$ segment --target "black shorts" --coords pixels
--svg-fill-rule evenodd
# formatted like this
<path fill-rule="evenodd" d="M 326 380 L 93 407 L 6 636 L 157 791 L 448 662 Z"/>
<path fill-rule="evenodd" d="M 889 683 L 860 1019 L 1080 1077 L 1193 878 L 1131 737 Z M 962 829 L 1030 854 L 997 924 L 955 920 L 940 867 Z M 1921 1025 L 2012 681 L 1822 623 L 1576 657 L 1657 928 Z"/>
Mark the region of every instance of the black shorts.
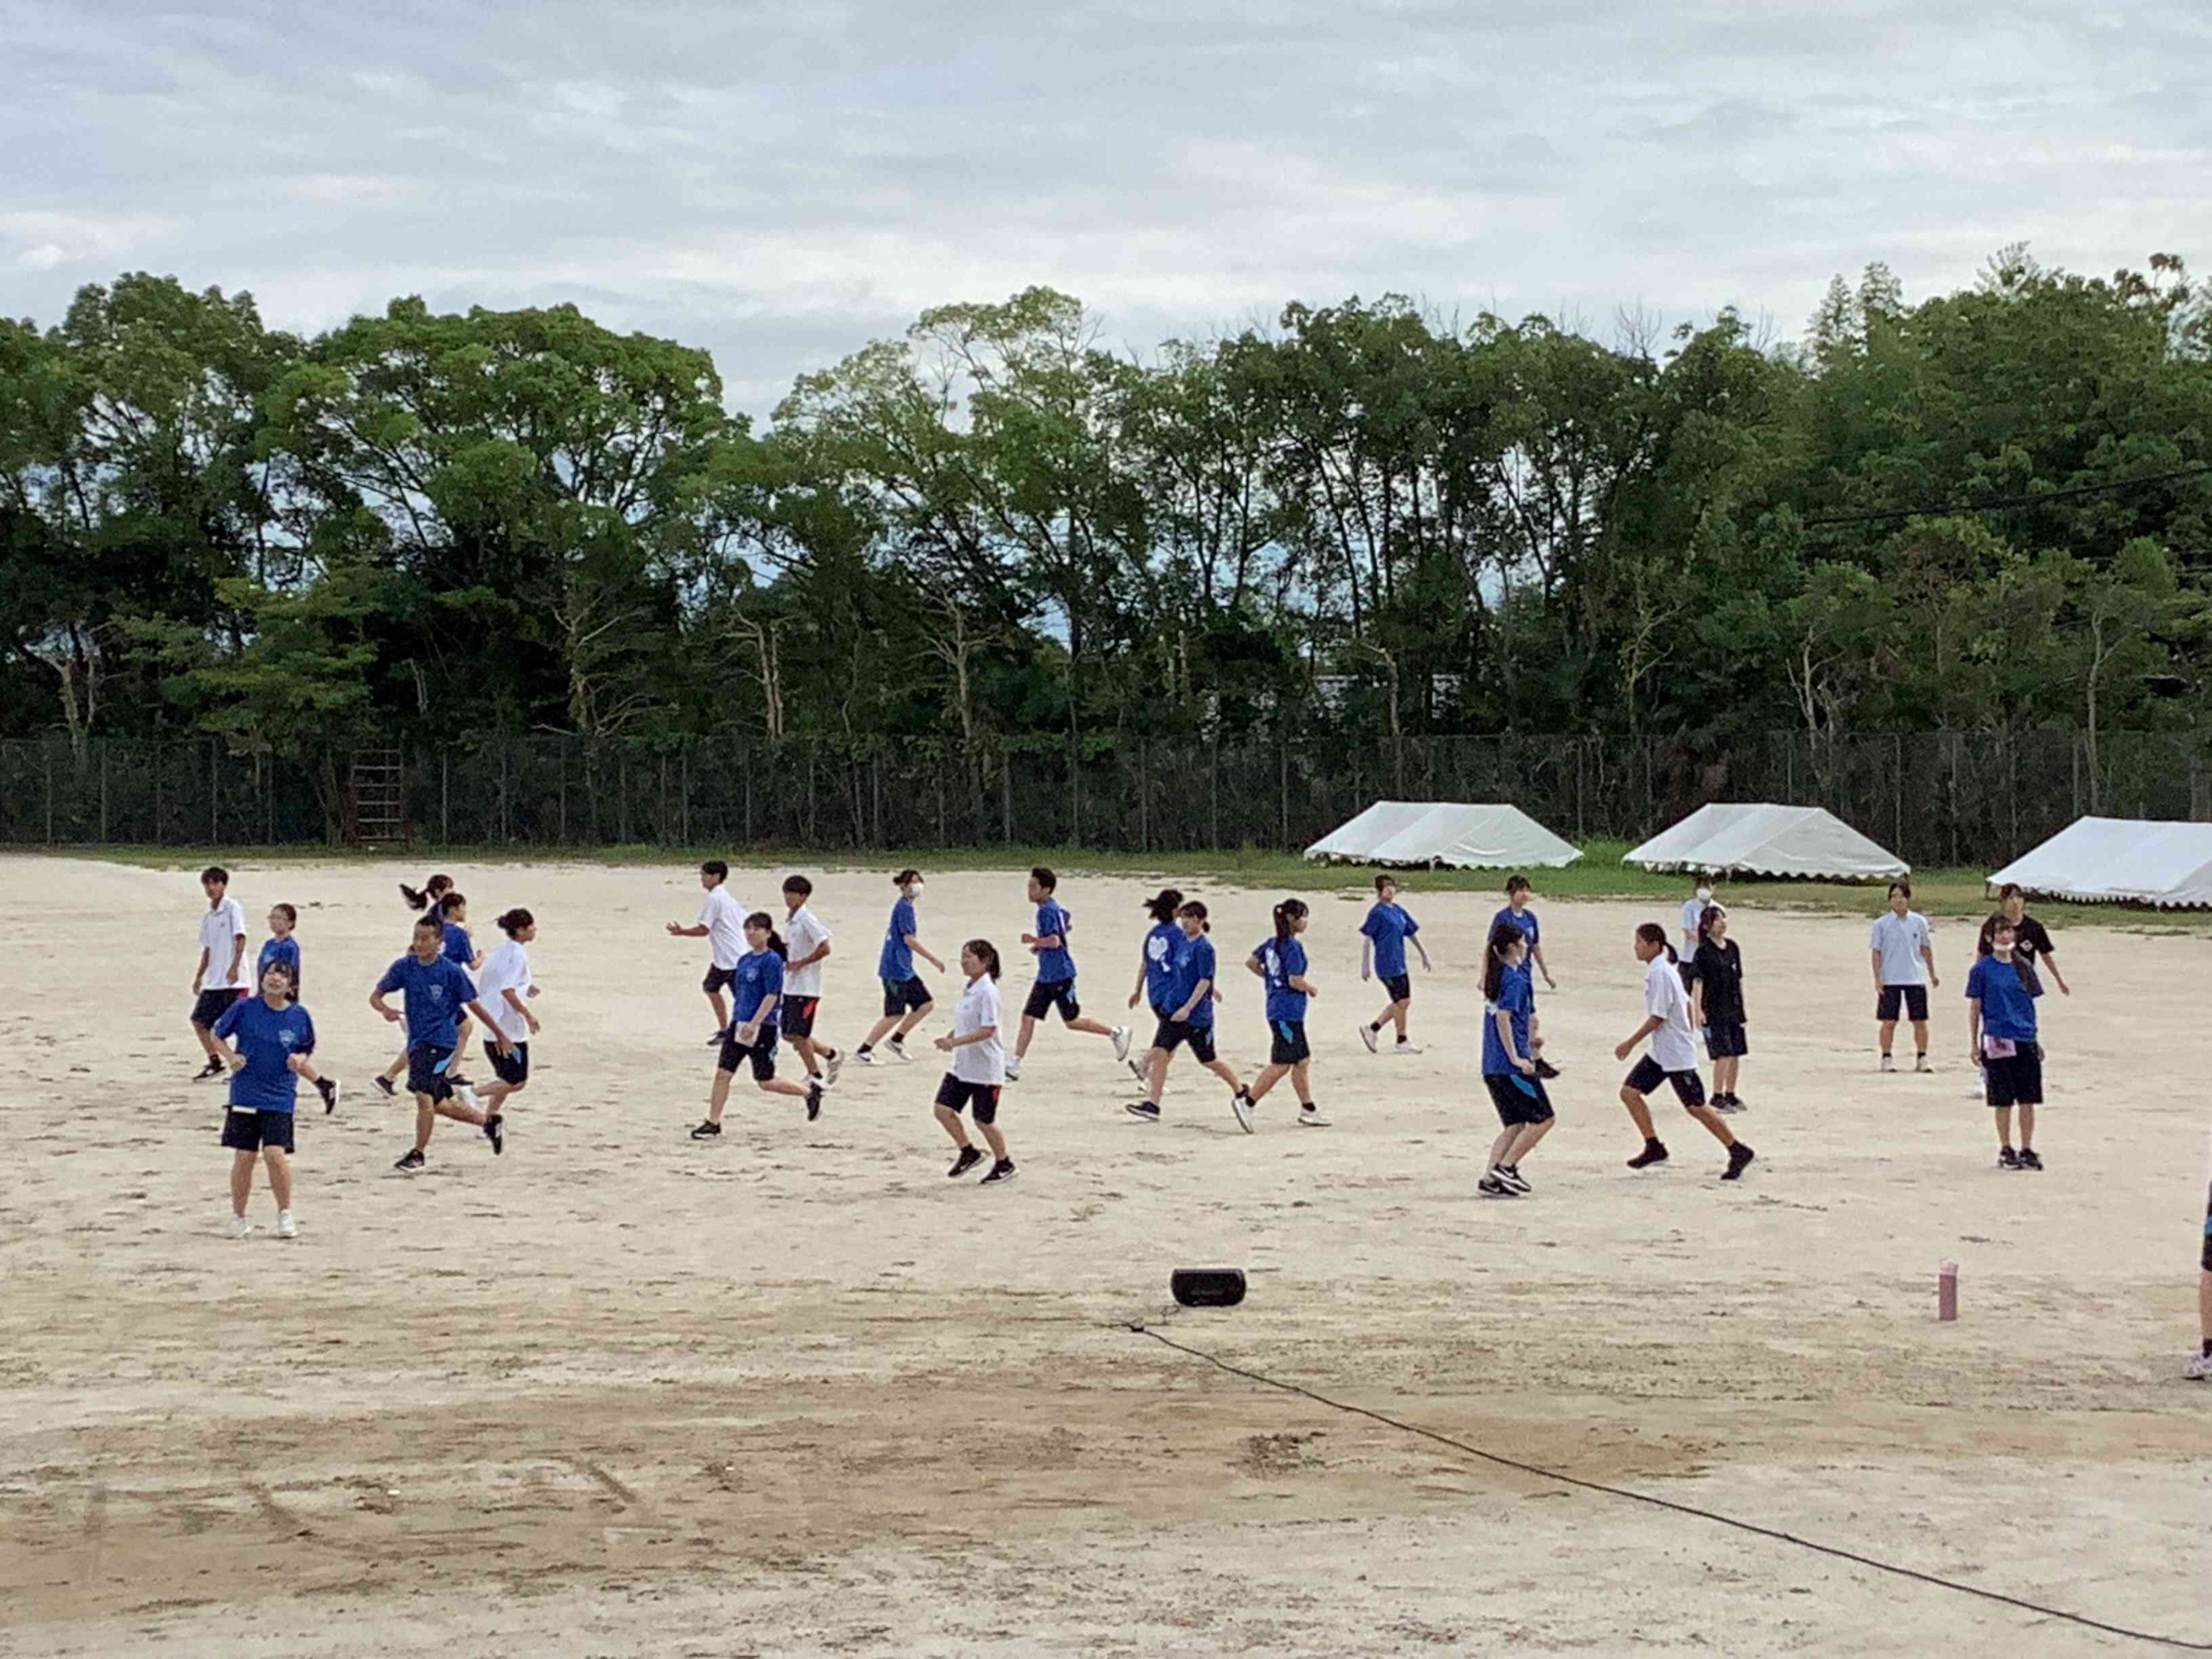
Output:
<path fill-rule="evenodd" d="M 499 1080 L 517 1087 L 526 1082 L 529 1075 L 529 1047 L 526 1042 L 513 1043 L 509 1054 L 501 1055 L 494 1042 L 485 1041 L 483 1046 L 487 1060 Z"/>
<path fill-rule="evenodd" d="M 1749 1053 L 1746 1029 L 1741 1023 L 1710 1024 L 1707 1029 L 1706 1045 L 1709 1059 L 1715 1060 L 1744 1056 Z"/>
<path fill-rule="evenodd" d="M 927 987 L 919 976 L 910 975 L 903 980 L 881 979 L 883 992 L 883 1013 L 885 1018 L 893 1018 L 930 1006 L 933 1000 Z"/>
<path fill-rule="evenodd" d="M 1270 1063 L 1273 1065 L 1294 1065 L 1310 1058 L 1310 1051 L 1302 1021 L 1270 1021 L 1269 1027 L 1271 1036 Z"/>
<path fill-rule="evenodd" d="M 1382 983 L 1394 1003 L 1409 1001 L 1411 997 L 1410 976 L 1405 973 L 1382 978 Z"/>
<path fill-rule="evenodd" d="M 734 980 L 734 969 L 715 965 L 709 968 L 702 982 L 702 991 L 711 995 L 727 988 Z"/>
<path fill-rule="evenodd" d="M 1878 997 L 1876 1018 L 1883 1022 L 1894 1022 L 1899 1017 L 1901 999 L 1906 1018 L 1913 1023 L 1924 1023 L 1928 1017 L 1927 987 L 1916 985 L 1886 985 L 1881 986 Z"/>
<path fill-rule="evenodd" d="M 1625 1080 L 1626 1086 L 1638 1093 L 1648 1096 L 1656 1091 L 1662 1081 L 1671 1084 L 1680 1103 L 1687 1108 L 1705 1103 L 1705 1093 L 1700 1074 L 1694 1069 L 1675 1072 L 1667 1072 L 1647 1053 Z"/>
<path fill-rule="evenodd" d="M 786 1036 L 811 1038 L 820 999 L 817 995 L 787 995 L 781 999 L 779 1012 L 780 1028 Z"/>
<path fill-rule="evenodd" d="M 196 999 L 191 1017 L 191 1024 L 211 1030 L 225 1012 L 248 993 L 243 988 L 203 990 Z"/>
<path fill-rule="evenodd" d="M 435 1103 L 450 1097 L 454 1091 L 446 1066 L 454 1050 L 442 1046 L 426 1043 L 411 1047 L 408 1052 L 408 1089 L 410 1093 L 425 1095 Z"/>
<path fill-rule="evenodd" d="M 2039 1105 L 2044 1103 L 2040 1047 L 2032 1042 L 2018 1042 L 2014 1054 L 2002 1058 L 1984 1056 L 1983 1064 L 1986 1100 L 1991 1108 Z"/>
<path fill-rule="evenodd" d="M 1502 1123 L 1509 1127 L 1541 1122 L 1552 1120 L 1554 1114 L 1541 1079 L 1516 1072 L 1509 1073 L 1485 1073 L 1484 1080 Z"/>
<path fill-rule="evenodd" d="M 1080 1017 L 1081 1009 L 1075 994 L 1075 981 L 1072 979 L 1036 982 L 1030 989 L 1024 1008 L 1024 1018 L 1042 1020 L 1056 1007 L 1065 1023 Z"/>
<path fill-rule="evenodd" d="M 936 1103 L 957 1113 L 972 1108 L 974 1120 L 979 1126 L 995 1123 L 1001 1085 L 963 1080 L 949 1073 L 943 1076 L 935 1097 Z"/>
<path fill-rule="evenodd" d="M 276 1147 L 289 1153 L 294 1151 L 294 1113 L 232 1107 L 227 1110 L 219 1144 L 233 1150 L 250 1152 Z"/>
<path fill-rule="evenodd" d="M 1213 1027 L 1210 1023 L 1203 1025 L 1163 1018 L 1154 1035 L 1153 1047 L 1170 1054 L 1177 1047 L 1187 1043 L 1194 1057 L 1203 1063 L 1211 1063 L 1216 1057 Z"/>
<path fill-rule="evenodd" d="M 724 1040 L 718 1065 L 719 1071 L 735 1074 L 749 1059 L 753 1077 L 757 1081 L 766 1081 L 775 1077 L 775 1058 L 777 1045 L 777 1028 L 767 1025 L 757 1031 L 754 1042 L 749 1045 L 739 1044 L 733 1036 Z"/>

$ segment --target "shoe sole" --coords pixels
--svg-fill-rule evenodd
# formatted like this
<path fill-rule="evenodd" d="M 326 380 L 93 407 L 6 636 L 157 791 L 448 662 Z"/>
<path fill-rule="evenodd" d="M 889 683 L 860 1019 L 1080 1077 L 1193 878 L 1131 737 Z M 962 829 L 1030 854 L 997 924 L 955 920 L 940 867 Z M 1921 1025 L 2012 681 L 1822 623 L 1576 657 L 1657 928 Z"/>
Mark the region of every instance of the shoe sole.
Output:
<path fill-rule="evenodd" d="M 1253 1114 L 1250 1109 L 1239 1103 L 1232 1103 L 1232 1115 L 1243 1133 L 1249 1134 L 1255 1133 Z"/>
<path fill-rule="evenodd" d="M 1301 1127 L 1315 1128 L 1330 1127 L 1330 1121 L 1325 1118 L 1310 1116 L 1301 1115 L 1297 1120 Z"/>
<path fill-rule="evenodd" d="M 1016 1177 L 1015 1174 L 1011 1173 L 1002 1176 L 988 1176 L 977 1185 L 981 1186 L 1003 1186 L 1011 1183 Z"/>
<path fill-rule="evenodd" d="M 1139 1121 L 1155 1123 L 1160 1121 L 1160 1114 L 1140 1111 L 1132 1107 L 1125 1107 L 1125 1112 Z"/>

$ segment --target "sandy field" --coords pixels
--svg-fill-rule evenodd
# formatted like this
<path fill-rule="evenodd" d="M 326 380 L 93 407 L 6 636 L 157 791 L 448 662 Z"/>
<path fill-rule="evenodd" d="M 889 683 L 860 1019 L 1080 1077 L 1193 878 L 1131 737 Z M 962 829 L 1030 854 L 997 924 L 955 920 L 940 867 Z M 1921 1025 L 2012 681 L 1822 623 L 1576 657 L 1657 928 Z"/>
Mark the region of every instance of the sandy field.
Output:
<path fill-rule="evenodd" d="M 1242 1135 L 1218 1086 L 1181 1060 L 1158 1127 L 1127 1116 L 1129 1081 L 1102 1039 L 1044 1034 L 1002 1114 L 1021 1176 L 1000 1191 L 945 1180 L 951 1146 L 927 1115 L 938 1066 L 848 1071 L 819 1121 L 740 1085 L 723 1143 L 690 1142 L 710 1079 L 704 942 L 666 938 L 700 896 L 688 867 L 453 866 L 483 940 L 506 905 L 535 909 L 542 1035 L 503 1158 L 460 1125 L 441 1124 L 423 1177 L 392 1174 L 411 1115 L 366 1085 L 394 1043 L 364 999 L 408 931 L 390 866 L 240 863 L 233 884 L 255 931 L 272 900 L 296 903 L 320 1061 L 352 1086 L 337 1115 L 301 1119 L 297 1241 L 228 1241 L 221 1084 L 198 1084 L 186 1018 L 199 896 L 193 873 L 15 857 L 0 864 L 10 924 L 9 1171 L 0 1195 L 0 1650 L 12 1654 L 554 1655 L 1583 1652 L 2070 1654 L 2141 1646 L 1465 1455 L 1215 1369 L 1126 1328 L 1138 1320 L 1223 1358 L 1572 1477 L 1622 1486 L 2153 1632 L 2212 1639 L 2212 1394 L 2185 1382 L 2206 1167 L 2203 937 L 2111 927 L 2058 935 L 2075 998 L 2045 1002 L 2045 1174 L 1999 1174 L 1988 1112 L 1966 1097 L 1964 924 L 1937 924 L 1936 1075 L 1875 1074 L 1864 921 L 1740 908 L 1753 1040 L 1736 1125 L 1759 1161 L 1736 1187 L 1704 1133 L 1662 1106 L 1672 1164 L 1638 1175 L 1611 1049 L 1642 1018 L 1630 933 L 1648 907 L 1540 902 L 1558 993 L 1543 998 L 1561 1119 L 1515 1203 L 1474 1194 L 1495 1121 L 1478 1077 L 1479 957 L 1491 900 L 1410 891 L 1437 971 L 1415 981 L 1419 1059 L 1370 1058 L 1352 1032 L 1381 998 L 1357 983 L 1358 901 L 1316 901 L 1316 1091 L 1334 1127 L 1300 1129 L 1286 1086 Z M 887 874 L 817 870 L 817 910 L 836 932 L 823 1029 L 849 1042 L 872 1016 Z M 1142 933 L 1136 881 L 1064 878 L 1091 1009 L 1119 1008 Z M 1212 904 L 1227 981 L 1223 1053 L 1247 1071 L 1265 1059 L 1257 982 L 1231 965 L 1264 935 L 1272 895 L 1188 883 Z M 933 878 L 921 928 L 940 955 L 979 933 L 1010 947 L 1030 918 L 1018 872 Z M 1252 1281 L 1243 1308 L 1162 1315 L 1176 1265 L 1243 1265 Z M 1962 1318 L 1935 1321 L 1937 1263 L 1961 1262 Z M 769 902 L 780 870 L 732 875 L 746 903 Z M 1008 1004 L 1031 976 L 1010 949 Z"/>

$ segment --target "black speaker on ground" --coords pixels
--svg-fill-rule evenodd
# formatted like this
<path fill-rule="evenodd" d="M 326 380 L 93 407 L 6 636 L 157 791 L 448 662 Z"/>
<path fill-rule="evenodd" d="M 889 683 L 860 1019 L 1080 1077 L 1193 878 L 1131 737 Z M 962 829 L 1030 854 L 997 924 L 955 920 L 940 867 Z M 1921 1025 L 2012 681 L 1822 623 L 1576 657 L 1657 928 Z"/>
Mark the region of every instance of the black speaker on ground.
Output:
<path fill-rule="evenodd" d="M 1245 1298 L 1246 1285 L 1244 1272 L 1236 1268 L 1178 1268 L 1171 1273 L 1170 1289 L 1175 1300 L 1182 1305 L 1194 1307 L 1217 1307 L 1237 1305 Z"/>

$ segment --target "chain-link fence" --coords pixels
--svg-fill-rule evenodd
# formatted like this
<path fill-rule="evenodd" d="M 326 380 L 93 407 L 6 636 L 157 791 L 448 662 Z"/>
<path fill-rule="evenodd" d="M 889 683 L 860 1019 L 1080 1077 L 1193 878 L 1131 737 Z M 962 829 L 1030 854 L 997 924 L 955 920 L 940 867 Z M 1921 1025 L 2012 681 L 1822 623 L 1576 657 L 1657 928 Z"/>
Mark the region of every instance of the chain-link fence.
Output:
<path fill-rule="evenodd" d="M 2094 747 L 2075 732 L 1874 733 L 1827 739 L 1791 732 L 1718 748 L 1668 738 L 1511 735 L 1351 741 L 1325 738 L 1095 742 L 880 743 L 848 746 L 735 738 L 667 745 L 525 736 L 400 752 L 402 818 L 410 841 L 447 845 L 769 847 L 839 849 L 1025 845 L 1143 852 L 1301 848 L 1377 799 L 1511 801 L 1567 838 L 1643 838 L 1711 799 L 1822 805 L 1916 865 L 1996 864 L 2089 812 L 2164 819 L 2212 816 L 2212 750 L 2191 734 L 2102 732 Z M 219 742 L 89 743 L 81 750 L 60 740 L 0 742 L 0 842 L 18 844 L 130 843 L 194 846 L 343 842 L 353 837 L 357 811 L 350 754 L 301 760 L 228 752 Z"/>

